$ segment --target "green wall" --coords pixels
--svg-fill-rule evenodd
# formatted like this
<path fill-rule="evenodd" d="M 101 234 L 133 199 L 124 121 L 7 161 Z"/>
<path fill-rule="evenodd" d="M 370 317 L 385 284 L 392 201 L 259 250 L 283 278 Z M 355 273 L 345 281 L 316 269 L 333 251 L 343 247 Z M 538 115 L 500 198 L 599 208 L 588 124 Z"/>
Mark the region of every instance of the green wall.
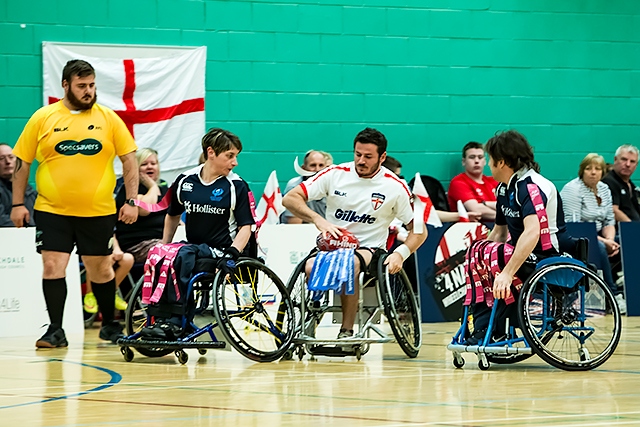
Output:
<path fill-rule="evenodd" d="M 237 170 L 259 194 L 270 171 L 276 167 L 282 187 L 293 174 L 292 159 L 311 148 L 329 150 L 339 162 L 350 160 L 353 136 L 366 125 L 380 128 L 390 140 L 389 153 L 403 162 L 406 177 L 418 171 L 446 182 L 461 170 L 459 149 L 469 140 L 485 141 L 497 130 L 516 127 L 532 142 L 545 175 L 561 186 L 576 175 L 578 163 L 587 152 L 597 151 L 610 161 L 618 144 L 637 143 L 640 136 L 640 1 L 623 0 L 447 0 L 409 0 L 275 1 L 99 0 L 81 5 L 59 0 L 5 0 L 0 5 L 0 139 L 13 144 L 30 115 L 41 105 L 41 41 L 208 46 L 206 108 L 207 126 L 222 126 L 239 134 L 245 146 Z"/>

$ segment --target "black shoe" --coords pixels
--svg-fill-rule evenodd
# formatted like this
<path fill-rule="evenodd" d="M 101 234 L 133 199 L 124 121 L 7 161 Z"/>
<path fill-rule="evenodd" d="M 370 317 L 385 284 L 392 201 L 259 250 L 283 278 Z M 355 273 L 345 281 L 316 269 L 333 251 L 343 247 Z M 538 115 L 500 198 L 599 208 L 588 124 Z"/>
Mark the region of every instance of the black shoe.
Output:
<path fill-rule="evenodd" d="M 53 325 L 50 325 L 47 331 L 40 339 L 36 341 L 36 348 L 49 348 L 66 347 L 68 346 L 68 342 L 66 338 L 64 330 L 61 328 L 53 327 Z"/>
<path fill-rule="evenodd" d="M 486 329 L 482 329 L 480 330 L 476 330 L 467 338 L 463 344 L 466 345 L 472 346 L 477 345 L 484 340 L 484 338 L 486 334 Z"/>
<path fill-rule="evenodd" d="M 157 319 L 153 325 L 143 328 L 141 332 L 141 337 L 145 339 L 168 341 L 175 341 L 183 335 L 183 331 L 181 327 L 172 322 L 162 319 Z"/>
<path fill-rule="evenodd" d="M 125 337 L 123 333 L 123 329 L 121 325 L 116 320 L 111 322 L 103 325 L 100 330 L 99 338 L 103 340 L 110 341 L 116 345 L 117 340 Z"/>

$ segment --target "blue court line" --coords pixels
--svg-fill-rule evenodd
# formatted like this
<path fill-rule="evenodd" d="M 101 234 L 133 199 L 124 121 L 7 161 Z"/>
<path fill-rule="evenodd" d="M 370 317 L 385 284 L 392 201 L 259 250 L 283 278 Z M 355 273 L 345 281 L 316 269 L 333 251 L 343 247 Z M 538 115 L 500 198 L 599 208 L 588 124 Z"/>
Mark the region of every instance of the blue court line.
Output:
<path fill-rule="evenodd" d="M 77 397 L 100 391 L 114 386 L 122 380 L 122 376 L 116 372 L 99 366 L 91 365 L 79 362 L 66 361 L 61 359 L 49 359 L 48 362 L 59 362 L 79 365 L 85 367 L 92 368 L 103 372 L 111 376 L 109 381 L 92 389 L 72 394 L 29 402 L 19 404 L 4 406 L 0 406 L 0 410 L 5 409 L 20 407 L 38 404 L 43 404 L 48 402 L 60 400 Z"/>

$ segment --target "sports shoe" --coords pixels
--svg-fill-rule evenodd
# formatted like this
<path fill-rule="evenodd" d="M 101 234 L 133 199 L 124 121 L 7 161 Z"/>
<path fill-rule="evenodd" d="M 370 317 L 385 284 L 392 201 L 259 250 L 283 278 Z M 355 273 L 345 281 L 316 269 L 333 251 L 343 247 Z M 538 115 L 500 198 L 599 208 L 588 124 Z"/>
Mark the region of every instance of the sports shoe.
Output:
<path fill-rule="evenodd" d="M 116 292 L 115 297 L 115 309 L 120 311 L 124 311 L 127 309 L 128 305 L 126 301 Z"/>
<path fill-rule="evenodd" d="M 68 342 L 66 338 L 64 330 L 61 328 L 54 328 L 51 324 L 47 331 L 40 339 L 36 341 L 36 348 L 49 348 L 66 347 L 68 346 Z"/>
<path fill-rule="evenodd" d="M 174 341 L 183 335 L 183 331 L 181 327 L 174 323 L 165 319 L 157 319 L 153 325 L 143 328 L 141 332 L 141 337 L 145 339 L 168 341 Z"/>
<path fill-rule="evenodd" d="M 342 328 L 341 328 L 337 337 L 337 339 L 345 339 L 352 338 L 354 334 L 354 332 L 353 330 L 349 330 Z"/>
<path fill-rule="evenodd" d="M 627 304 L 623 294 L 618 294 L 614 296 L 619 309 L 621 315 L 626 315 L 627 313 Z"/>
<path fill-rule="evenodd" d="M 99 334 L 99 338 L 103 340 L 110 341 L 115 344 L 119 338 L 124 338 L 123 329 L 121 325 L 116 320 L 111 322 L 103 325 L 100 330 Z"/>
<path fill-rule="evenodd" d="M 88 293 L 84 296 L 84 305 L 83 307 L 85 312 L 92 314 L 94 314 L 98 312 L 98 304 L 94 294 L 92 292 Z"/>

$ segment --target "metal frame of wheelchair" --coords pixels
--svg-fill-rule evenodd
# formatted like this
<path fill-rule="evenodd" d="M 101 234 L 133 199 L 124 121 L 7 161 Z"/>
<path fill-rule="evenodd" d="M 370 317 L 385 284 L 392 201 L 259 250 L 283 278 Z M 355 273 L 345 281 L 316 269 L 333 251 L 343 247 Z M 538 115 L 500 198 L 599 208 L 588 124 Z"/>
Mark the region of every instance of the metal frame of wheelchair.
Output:
<path fill-rule="evenodd" d="M 206 310 L 211 309 L 214 320 L 203 326 L 198 326 L 192 321 L 187 326 L 187 314 L 182 312 L 182 329 L 191 332 L 175 341 L 161 341 L 141 338 L 141 330 L 155 321 L 152 316 L 147 315 L 147 307 L 141 300 L 143 282 L 140 281 L 131 295 L 126 313 L 126 327 L 128 336 L 117 341 L 126 362 L 134 359 L 133 347 L 143 355 L 150 357 L 160 357 L 174 352 L 181 364 L 185 364 L 189 360 L 185 349 L 195 348 L 202 356 L 209 349 L 225 349 L 227 341 L 240 353 L 253 361 L 268 362 L 279 359 L 287 350 L 292 342 L 294 329 L 293 321 L 294 317 L 293 306 L 284 285 L 275 273 L 258 260 L 251 258 L 239 258 L 233 275 L 226 275 L 205 271 L 194 274 L 188 284 L 188 294 L 196 304 L 196 315 L 201 314 Z M 226 341 L 219 340 L 214 331 L 217 327 Z M 211 294 L 212 305 L 209 305 L 209 294 Z"/>
<path fill-rule="evenodd" d="M 453 363 L 456 368 L 463 368 L 465 361 L 461 354 L 465 352 L 475 353 L 478 358 L 478 367 L 482 370 L 488 370 L 491 363 L 510 364 L 524 360 L 535 354 L 552 366 L 569 371 L 583 371 L 593 369 L 606 362 L 616 349 L 621 333 L 621 322 L 620 313 L 613 295 L 603 280 L 590 268 L 581 261 L 566 257 L 553 257 L 541 261 L 533 273 L 522 286 L 517 302 L 518 306 L 517 314 L 522 335 L 518 337 L 514 325 L 506 325 L 507 336 L 496 343 L 491 340 L 495 324 L 497 301 L 493 306 L 486 335 L 478 345 L 466 345 L 465 340 L 469 333 L 469 307 L 465 307 L 461 326 L 447 347 L 453 354 Z"/>
<path fill-rule="evenodd" d="M 383 263 L 387 255 L 379 256 L 376 278 L 361 273 L 358 281 L 359 297 L 354 336 L 346 339 L 320 339 L 315 337 L 316 329 L 325 313 L 341 313 L 341 305 L 331 304 L 328 291 L 324 292 L 319 300 L 311 300 L 311 293 L 307 288 L 305 268 L 307 260 L 314 257 L 316 253 L 311 253 L 298 264 L 291 275 L 287 285 L 287 289 L 295 307 L 296 313 L 295 337 L 292 346 L 283 356 L 283 360 L 291 360 L 295 354 L 301 361 L 307 353 L 311 355 L 311 361 L 318 355 L 333 357 L 355 356 L 359 361 L 368 351 L 371 343 L 386 343 L 396 341 L 408 357 L 413 358 L 417 357 L 422 343 L 422 336 L 419 306 L 410 282 L 404 270 L 391 276 Z M 391 337 L 375 324 L 383 312 L 391 327 L 394 337 Z M 375 290 L 376 300 L 373 305 L 364 300 L 373 281 L 376 285 Z M 303 290 L 305 303 L 301 304 Z M 338 293 L 334 299 L 339 302 Z"/>

